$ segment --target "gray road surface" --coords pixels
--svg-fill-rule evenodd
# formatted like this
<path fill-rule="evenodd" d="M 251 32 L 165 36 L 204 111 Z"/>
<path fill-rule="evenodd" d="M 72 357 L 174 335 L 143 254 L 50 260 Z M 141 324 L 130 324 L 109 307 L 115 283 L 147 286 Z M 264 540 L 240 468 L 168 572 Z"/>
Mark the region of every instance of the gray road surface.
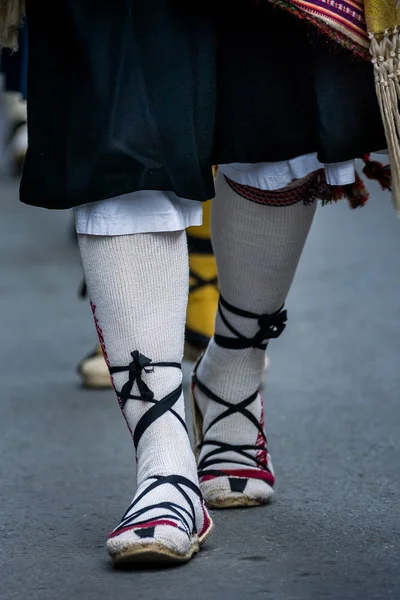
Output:
<path fill-rule="evenodd" d="M 217 600 L 227 598 L 238 600 L 347 600 L 400 599 L 400 397 L 400 223 L 395 217 L 388 198 L 373 187 L 374 195 L 366 209 L 351 212 L 345 204 L 319 210 L 288 305 L 290 320 L 284 336 L 270 346 L 271 368 L 265 393 L 269 439 L 277 474 L 277 495 L 270 507 L 215 513 L 217 532 L 202 554 L 187 566 L 166 571 L 112 572 L 103 546 L 107 532 L 114 527 L 130 501 L 133 491 L 134 469 L 132 444 L 111 392 L 95 393 L 80 389 L 74 365 L 94 344 L 94 331 L 87 304 L 77 300 L 76 290 L 80 279 L 79 257 L 67 233 L 70 215 L 28 208 L 18 204 L 16 184 L 2 179 L 0 190 L 0 311 L 1 329 L 0 366 L 2 389 L 0 408 L 0 600 Z"/>

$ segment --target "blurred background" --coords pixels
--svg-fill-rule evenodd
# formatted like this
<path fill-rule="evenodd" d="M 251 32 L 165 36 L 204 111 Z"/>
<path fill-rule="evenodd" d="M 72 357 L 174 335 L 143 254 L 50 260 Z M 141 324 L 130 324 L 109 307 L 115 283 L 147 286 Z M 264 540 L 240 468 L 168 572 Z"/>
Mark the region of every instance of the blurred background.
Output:
<path fill-rule="evenodd" d="M 0 108 L 0 319 L 1 323 L 0 370 L 3 389 L 0 405 L 0 515 L 0 599 L 64 600 L 130 598 L 149 600 L 199 598 L 217 600 L 224 596 L 236 599 L 400 599 L 400 401 L 400 225 L 387 194 L 374 182 L 367 183 L 372 196 L 365 207 L 351 211 L 345 201 L 319 208 L 288 303 L 289 320 L 285 335 L 268 347 L 271 364 L 264 387 L 267 433 L 277 475 L 277 495 L 271 505 L 257 510 L 242 510 L 235 520 L 224 510 L 214 515 L 217 527 L 215 537 L 198 558 L 183 569 L 146 573 L 114 573 L 109 566 L 103 542 L 133 493 L 134 472 L 133 447 L 112 391 L 84 389 L 75 366 L 96 342 L 88 301 L 77 298 L 82 274 L 69 211 L 51 212 L 21 205 L 18 199 L 19 175 L 27 142 L 25 105 L 16 83 L 8 83 L 11 76 L 4 56 Z M 24 61 L 10 71 L 23 82 Z M 188 386 L 192 364 L 186 361 L 183 372 Z"/>

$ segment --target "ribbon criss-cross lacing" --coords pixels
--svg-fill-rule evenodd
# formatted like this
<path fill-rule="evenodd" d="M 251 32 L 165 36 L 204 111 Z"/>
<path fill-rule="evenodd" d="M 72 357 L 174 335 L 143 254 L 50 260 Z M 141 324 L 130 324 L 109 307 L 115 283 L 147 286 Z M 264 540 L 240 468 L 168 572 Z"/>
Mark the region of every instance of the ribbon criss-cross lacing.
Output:
<path fill-rule="evenodd" d="M 282 308 L 275 313 L 260 315 L 234 307 L 220 296 L 218 312 L 224 324 L 230 332 L 234 334 L 237 338 L 232 338 L 224 336 L 215 333 L 214 339 L 216 344 L 222 347 L 232 349 L 243 349 L 252 347 L 266 350 L 269 339 L 276 338 L 280 336 L 286 326 L 287 316 L 287 311 Z M 258 320 L 259 330 L 252 338 L 248 338 L 242 334 L 229 323 L 221 307 L 240 317 Z"/>
<path fill-rule="evenodd" d="M 158 509 L 165 509 L 166 512 L 157 515 L 157 521 L 162 521 L 163 519 L 174 520 L 177 528 L 185 532 L 190 537 L 197 531 L 195 517 L 195 508 L 190 497 L 183 486 L 194 492 L 201 500 L 202 496 L 200 490 L 195 484 L 185 477 L 177 475 L 170 475 L 168 476 L 154 476 L 149 478 L 150 484 L 132 503 L 123 516 L 119 525 L 114 531 L 114 533 L 130 528 L 142 526 L 150 521 L 147 519 L 137 520 L 151 510 Z M 169 484 L 179 491 L 186 501 L 189 506 L 189 510 L 179 504 L 170 501 L 157 503 L 134 511 L 133 510 L 142 499 L 146 495 L 161 485 Z"/>
<path fill-rule="evenodd" d="M 212 244 L 210 239 L 203 239 L 188 235 L 188 250 L 191 255 L 199 255 L 212 256 L 213 254 Z M 204 287 L 211 286 L 218 289 L 218 280 L 217 276 L 206 278 L 202 276 L 191 268 L 190 269 L 190 294 Z"/>
<path fill-rule="evenodd" d="M 249 444 L 245 445 L 229 444 L 210 437 L 205 439 L 210 430 L 221 420 L 235 414 L 239 413 L 250 421 L 256 428 L 261 438 L 262 444 L 266 446 L 267 440 L 262 426 L 256 418 L 247 408 L 258 398 L 258 392 L 256 392 L 244 400 L 237 404 L 233 404 L 218 397 L 201 382 L 199 381 L 195 372 L 193 376 L 194 385 L 211 400 L 227 408 L 212 421 L 203 433 L 203 440 L 198 444 L 198 449 L 201 450 L 206 446 L 213 446 L 214 449 L 205 454 L 199 462 L 198 466 L 199 478 L 208 475 L 220 476 L 225 474 L 223 471 L 211 468 L 214 464 L 229 463 L 246 467 L 256 467 L 270 473 L 271 472 L 264 460 L 258 458 L 250 452 L 259 452 L 261 445 Z M 240 456 L 242 459 L 236 459 L 221 458 L 222 453 L 234 453 Z M 219 458 L 215 458 L 217 454 Z"/>
<path fill-rule="evenodd" d="M 201 498 L 201 493 L 197 486 L 187 478 L 180 475 L 170 475 L 166 476 L 154 476 L 149 478 L 150 484 L 133 502 L 124 515 L 114 534 L 123 529 L 143 526 L 149 519 L 135 521 L 147 512 L 156 509 L 163 509 L 169 513 L 157 515 L 157 521 L 167 518 L 176 522 L 176 526 L 187 533 L 189 537 L 196 531 L 195 522 L 195 509 L 190 497 L 183 487 L 188 488 Z M 143 380 L 143 374 L 149 374 L 153 372 L 155 367 L 172 367 L 181 369 L 181 364 L 172 362 L 161 362 L 153 363 L 151 359 L 141 354 L 136 350 L 131 353 L 132 360 L 128 366 L 120 366 L 110 367 L 110 375 L 128 370 L 128 380 L 123 386 L 120 392 L 116 390 L 122 410 L 124 408 L 128 400 L 138 400 L 152 403 L 153 405 L 139 420 L 133 432 L 134 445 L 136 449 L 145 431 L 158 419 L 164 414 L 169 411 L 176 417 L 187 432 L 185 421 L 173 408 L 182 393 L 182 383 L 172 392 L 160 400 L 156 400 L 152 391 Z M 144 496 L 156 488 L 169 483 L 178 490 L 189 506 L 189 510 L 173 502 L 164 502 L 153 504 L 132 512 L 134 508 Z M 139 395 L 133 395 L 132 390 L 136 383 Z"/>
<path fill-rule="evenodd" d="M 244 400 L 238 403 L 232 403 L 217 396 L 198 379 L 197 372 L 200 360 L 193 373 L 193 384 L 211 400 L 225 407 L 225 410 L 214 419 L 203 433 L 202 440 L 199 444 L 199 451 L 206 446 L 213 446 L 212 450 L 204 454 L 198 465 L 199 477 L 226 475 L 222 470 L 212 468 L 214 464 L 231 463 L 245 467 L 255 467 L 269 473 L 273 480 L 273 476 L 264 457 L 260 456 L 259 451 L 267 449 L 267 441 L 263 426 L 251 412 L 248 408 L 258 397 L 258 390 Z M 272 314 L 260 315 L 234 307 L 220 296 L 219 307 L 219 314 L 227 329 L 237 337 L 233 338 L 216 334 L 214 338 L 216 344 L 221 347 L 231 349 L 240 350 L 248 348 L 257 348 L 265 351 L 269 339 L 279 337 L 285 328 L 287 319 L 287 311 L 282 309 Z M 239 413 L 251 422 L 258 431 L 257 444 L 240 445 L 224 443 L 207 435 L 213 427 L 222 420 L 230 416 Z M 252 338 L 248 338 L 235 329 L 229 322 L 222 309 L 239 316 L 250 319 L 257 319 L 259 330 Z M 221 454 L 233 453 L 239 457 L 234 459 L 222 458 Z"/>

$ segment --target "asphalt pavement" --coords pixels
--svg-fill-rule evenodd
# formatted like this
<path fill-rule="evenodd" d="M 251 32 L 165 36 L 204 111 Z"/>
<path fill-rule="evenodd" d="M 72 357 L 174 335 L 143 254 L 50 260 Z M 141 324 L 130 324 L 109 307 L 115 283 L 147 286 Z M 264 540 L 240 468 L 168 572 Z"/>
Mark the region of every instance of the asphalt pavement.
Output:
<path fill-rule="evenodd" d="M 81 276 L 78 252 L 70 237 L 71 215 L 31 208 L 19 204 L 15 180 L 3 178 L 0 182 L 0 369 L 2 388 L 0 408 L 0 600 L 8 600 L 294 600 L 347 600 L 400 599 L 400 220 L 396 219 L 389 197 L 371 183 L 372 197 L 366 208 L 352 211 L 344 204 L 319 208 L 287 306 L 290 316 L 285 334 L 268 348 L 271 364 L 264 395 L 267 413 L 267 431 L 277 476 L 276 496 L 269 507 L 215 512 L 216 533 L 199 556 L 186 566 L 172 569 L 129 572 L 112 571 L 104 546 L 107 534 L 117 523 L 133 496 L 134 464 L 132 443 L 111 391 L 92 392 L 81 389 L 74 366 L 96 343 L 88 304 L 76 298 Z M 188 383 L 190 364 L 183 370 Z"/>

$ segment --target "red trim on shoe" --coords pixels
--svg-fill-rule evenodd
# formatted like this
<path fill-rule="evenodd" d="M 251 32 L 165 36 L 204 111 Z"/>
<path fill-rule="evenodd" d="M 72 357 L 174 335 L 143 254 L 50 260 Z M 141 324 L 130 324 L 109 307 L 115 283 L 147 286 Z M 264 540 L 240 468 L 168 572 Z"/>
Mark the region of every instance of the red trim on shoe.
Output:
<path fill-rule="evenodd" d="M 202 507 L 204 519 L 204 522 L 203 527 L 199 535 L 200 539 L 203 536 L 210 527 L 212 522 L 207 510 L 203 502 L 202 503 Z"/>
<path fill-rule="evenodd" d="M 266 446 L 266 441 L 265 434 L 263 435 L 260 430 L 257 437 L 256 444 L 260 449 L 256 452 L 256 458 L 263 463 L 268 468 L 268 454 Z M 259 392 L 259 397 L 261 405 L 260 425 L 263 431 L 265 430 L 264 404 L 263 399 Z"/>
<path fill-rule="evenodd" d="M 222 476 L 243 478 L 252 479 L 263 480 L 267 482 L 272 488 L 276 480 L 271 473 L 264 471 L 260 470 L 244 469 L 233 470 L 225 469 L 221 470 L 221 475 L 205 475 L 200 478 L 200 482 L 203 483 L 207 481 L 215 479 Z"/>
<path fill-rule="evenodd" d="M 161 525 L 166 525 L 174 527 L 178 527 L 178 524 L 174 522 L 169 520 L 154 520 L 139 524 L 126 527 L 118 530 L 109 534 L 108 539 L 110 539 L 119 535 L 124 532 L 131 530 L 154 527 Z"/>

